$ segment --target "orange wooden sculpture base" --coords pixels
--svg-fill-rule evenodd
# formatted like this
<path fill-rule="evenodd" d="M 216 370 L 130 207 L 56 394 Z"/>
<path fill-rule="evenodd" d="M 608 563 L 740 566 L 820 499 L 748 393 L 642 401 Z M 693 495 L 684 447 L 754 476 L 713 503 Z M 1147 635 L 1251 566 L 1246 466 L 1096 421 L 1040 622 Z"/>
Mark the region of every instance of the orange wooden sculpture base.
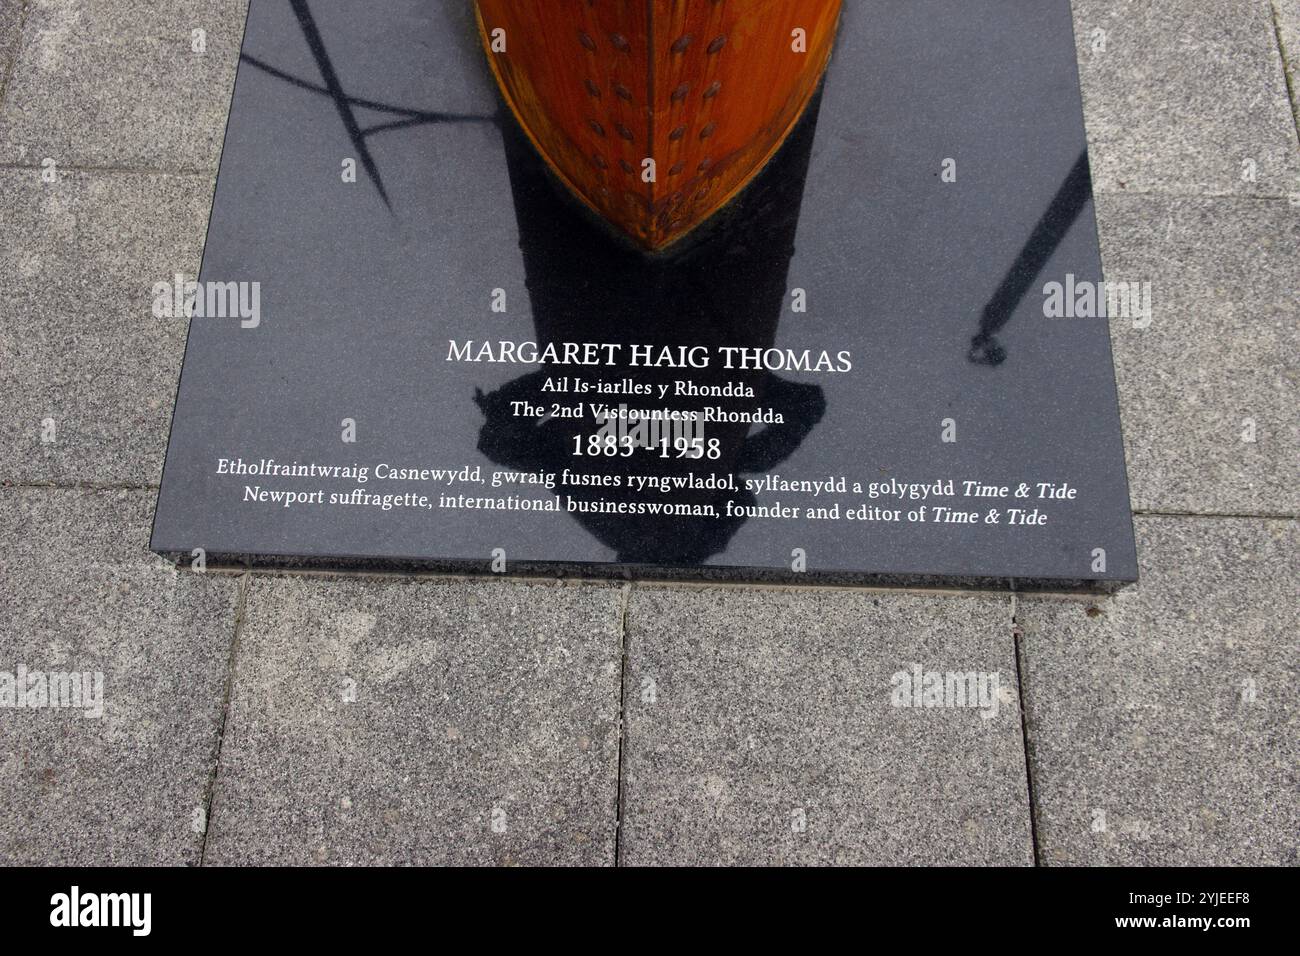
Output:
<path fill-rule="evenodd" d="M 478 0 L 479 27 L 492 67 L 507 102 L 543 158 L 577 196 L 644 248 L 657 251 L 686 235 L 720 209 L 749 182 L 782 144 L 812 98 L 829 59 L 842 0 Z"/>

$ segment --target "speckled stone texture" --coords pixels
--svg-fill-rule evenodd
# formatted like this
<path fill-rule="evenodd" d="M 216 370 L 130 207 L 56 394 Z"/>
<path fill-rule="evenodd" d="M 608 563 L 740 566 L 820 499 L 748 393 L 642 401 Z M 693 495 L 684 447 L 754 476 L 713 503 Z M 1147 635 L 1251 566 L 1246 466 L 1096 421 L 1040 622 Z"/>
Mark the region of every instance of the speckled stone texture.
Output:
<path fill-rule="evenodd" d="M 10 82 L 0 107 L 0 162 L 38 166 L 45 157 L 53 158 L 62 166 L 216 171 L 240 46 L 247 0 L 171 0 L 161 3 L 133 0 L 27 0 L 27 17 Z"/>
<path fill-rule="evenodd" d="M 159 480 L 186 334 L 186 319 L 154 315 L 154 284 L 173 285 L 179 272 L 191 280 L 196 276 L 213 186 L 210 176 L 60 173 L 54 183 L 43 182 L 40 169 L 0 169 L 0 389 L 6 396 L 7 414 L 0 418 L 0 480 L 30 483 L 156 484 Z"/>
<path fill-rule="evenodd" d="M 620 862 L 627 865 L 948 864 L 1026 864 L 1033 863 L 1009 595 L 927 597 L 883 592 L 686 588 L 636 588 L 629 609 Z M 998 693 L 987 695 L 996 707 L 896 707 L 894 675 L 916 665 L 927 671 L 997 674 Z"/>
<path fill-rule="evenodd" d="M 102 717 L 84 716 L 97 708 L 0 708 L 0 865 L 174 865 L 198 863 L 204 833 L 240 585 L 231 575 L 179 573 L 146 551 L 153 495 L 141 491 L 0 490 L 0 672 L 17 677 L 17 671 L 102 674 Z"/>
<path fill-rule="evenodd" d="M 1300 155 L 1297 151 L 1295 126 L 1268 0 L 1072 0 L 1094 180 L 1098 191 L 1227 196 L 1284 197 L 1300 188 Z"/>
<path fill-rule="evenodd" d="M 1037 805 L 1037 830 L 1042 863 L 1084 865 L 1297 865 L 1300 848 L 1300 662 L 1295 651 L 1300 622 L 1295 596 L 1300 577 L 1295 562 L 1300 530 L 1293 520 L 1139 519 L 1142 584 L 1107 600 L 1025 599 L 1019 605 L 1030 753 Z"/>
<path fill-rule="evenodd" d="M 1236 514 L 1300 514 L 1300 484 L 1296 480 L 1296 463 L 1300 456 L 1300 323 L 1296 304 L 1300 281 L 1300 214 L 1286 202 L 1109 194 L 1098 200 L 1107 279 L 1151 283 L 1151 319 L 1112 317 L 1111 325 L 1133 508 L 1140 512 Z"/>
<path fill-rule="evenodd" d="M 21 34 L 21 26 L 24 14 L 24 0 L 0 0 L 0 101 L 2 101 L 3 94 L 10 72 L 13 57 L 17 49 Z"/>
<path fill-rule="evenodd" d="M 506 582 L 367 580 L 342 582 L 255 576 L 250 585 L 239 642 L 206 860 L 214 864 L 608 864 L 613 862 L 623 589 Z"/>

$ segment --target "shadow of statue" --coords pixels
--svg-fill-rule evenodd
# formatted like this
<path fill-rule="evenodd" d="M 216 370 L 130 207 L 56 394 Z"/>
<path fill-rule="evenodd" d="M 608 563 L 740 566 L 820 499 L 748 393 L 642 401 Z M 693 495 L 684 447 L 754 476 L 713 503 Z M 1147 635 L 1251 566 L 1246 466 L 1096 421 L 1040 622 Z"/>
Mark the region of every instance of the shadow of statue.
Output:
<path fill-rule="evenodd" d="M 556 473 L 561 505 L 625 564 L 669 566 L 698 565 L 723 552 L 756 501 L 740 476 L 770 471 L 793 452 L 821 419 L 827 406 L 820 386 L 789 381 L 763 368 L 724 368 L 718 348 L 769 349 L 788 300 L 786 287 L 820 100 L 820 94 L 772 161 L 727 208 L 667 252 L 653 256 L 633 247 L 558 183 L 509 115 L 501 123 L 537 343 L 593 342 L 623 345 L 619 365 L 545 366 L 475 399 L 485 416 L 478 447 L 491 460 L 507 468 Z M 592 417 L 592 403 L 683 413 L 718 407 L 726 418 L 768 409 L 766 420 L 666 422 L 654 441 L 620 446 L 614 456 L 584 453 L 603 422 Z M 627 364 L 630 347 L 649 347 L 649 355 L 681 358 L 683 348 L 704 347 L 710 360 L 706 368 Z M 515 415 L 518 401 L 542 407 L 584 405 L 583 419 Z M 683 505 L 690 513 L 665 514 L 646 505 Z M 699 445 L 677 443 L 678 427 L 700 438 Z M 566 470 L 600 484 L 564 484 Z"/>

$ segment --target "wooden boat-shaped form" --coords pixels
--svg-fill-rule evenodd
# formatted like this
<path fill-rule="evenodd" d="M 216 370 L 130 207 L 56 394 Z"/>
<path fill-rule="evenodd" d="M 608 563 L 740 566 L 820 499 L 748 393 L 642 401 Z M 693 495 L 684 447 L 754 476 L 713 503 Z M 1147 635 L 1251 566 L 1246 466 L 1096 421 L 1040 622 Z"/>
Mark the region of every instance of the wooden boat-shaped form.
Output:
<path fill-rule="evenodd" d="M 830 58 L 842 0 L 478 0 L 478 21 L 483 43 L 504 98 L 541 156 L 576 196 L 645 250 L 659 251 L 687 235 L 730 201 L 759 172 L 782 145 L 812 99 Z"/>

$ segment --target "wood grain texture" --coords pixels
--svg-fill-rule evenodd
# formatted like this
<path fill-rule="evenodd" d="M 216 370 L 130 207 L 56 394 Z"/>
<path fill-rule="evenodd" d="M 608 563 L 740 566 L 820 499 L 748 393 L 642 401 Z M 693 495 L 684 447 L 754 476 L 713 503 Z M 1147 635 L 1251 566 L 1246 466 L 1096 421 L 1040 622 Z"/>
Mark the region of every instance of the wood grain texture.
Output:
<path fill-rule="evenodd" d="M 726 204 L 767 162 L 784 141 L 813 96 L 830 56 L 842 0 L 478 0 L 479 25 L 485 48 L 506 101 L 540 153 L 575 194 L 645 249 L 660 250 L 680 239 Z M 654 181 L 645 182 L 645 160 L 654 160 Z M 796 50 L 797 30 L 803 30 L 804 50 Z"/>

